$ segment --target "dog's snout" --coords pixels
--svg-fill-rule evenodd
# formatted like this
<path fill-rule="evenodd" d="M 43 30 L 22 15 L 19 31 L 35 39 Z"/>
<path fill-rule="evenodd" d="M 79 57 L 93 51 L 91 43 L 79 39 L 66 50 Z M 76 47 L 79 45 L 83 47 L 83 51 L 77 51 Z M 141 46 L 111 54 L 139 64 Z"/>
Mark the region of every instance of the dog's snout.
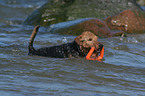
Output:
<path fill-rule="evenodd" d="M 96 49 L 97 53 L 100 53 L 101 49 L 102 51 L 103 45 L 104 44 L 99 43 L 97 47 L 97 51 Z"/>
<path fill-rule="evenodd" d="M 103 48 L 103 44 L 99 44 L 99 49 L 102 49 Z"/>

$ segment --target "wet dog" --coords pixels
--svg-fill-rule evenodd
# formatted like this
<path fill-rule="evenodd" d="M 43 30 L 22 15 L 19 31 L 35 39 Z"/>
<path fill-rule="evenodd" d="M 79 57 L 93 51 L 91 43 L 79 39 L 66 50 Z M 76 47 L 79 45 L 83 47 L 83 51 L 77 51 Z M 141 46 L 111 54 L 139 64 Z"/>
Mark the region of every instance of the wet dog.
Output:
<path fill-rule="evenodd" d="M 35 55 L 47 57 L 63 58 L 76 57 L 85 57 L 87 53 L 88 53 L 92 46 L 93 47 L 96 49 L 96 53 L 95 53 L 97 57 L 97 54 L 102 50 L 103 44 L 99 43 L 98 41 L 98 37 L 92 33 L 90 32 L 83 32 L 82 34 L 75 38 L 73 42 L 68 43 L 60 45 L 50 47 L 46 47 L 35 50 L 34 46 L 33 48 L 33 43 L 36 35 L 38 31 L 40 26 L 38 24 L 34 29 L 31 35 L 28 48 L 29 50 L 29 55 Z"/>

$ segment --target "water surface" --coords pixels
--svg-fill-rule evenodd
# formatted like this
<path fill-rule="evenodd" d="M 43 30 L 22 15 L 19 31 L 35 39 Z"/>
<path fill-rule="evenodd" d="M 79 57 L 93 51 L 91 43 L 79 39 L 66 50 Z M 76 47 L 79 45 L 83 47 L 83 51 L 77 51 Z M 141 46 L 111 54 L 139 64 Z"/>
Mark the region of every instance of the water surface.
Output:
<path fill-rule="evenodd" d="M 27 56 L 28 52 L 27 45 L 28 47 L 29 38 L 34 27 L 32 26 L 23 26 L 22 23 L 29 14 L 34 10 L 44 4 L 46 0 L 0 0 L 0 95 L 3 96 L 144 96 L 145 94 L 145 34 L 137 35 L 130 35 L 125 38 L 121 37 L 107 38 L 98 40 L 105 45 L 105 54 L 103 62 L 93 61 L 88 61 L 83 58 L 67 58 L 63 59 L 61 58 L 50 58 L 35 56 Z M 46 46 L 51 46 L 73 41 L 76 36 L 66 36 L 54 34 L 47 32 L 45 28 L 41 27 L 36 39 L 34 46 L 38 48 Z"/>

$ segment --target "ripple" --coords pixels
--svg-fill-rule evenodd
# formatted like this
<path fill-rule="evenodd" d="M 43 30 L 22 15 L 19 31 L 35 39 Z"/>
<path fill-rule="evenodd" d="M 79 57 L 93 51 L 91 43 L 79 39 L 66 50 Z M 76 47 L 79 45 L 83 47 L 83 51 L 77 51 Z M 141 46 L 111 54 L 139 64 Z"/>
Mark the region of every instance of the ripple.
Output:
<path fill-rule="evenodd" d="M 7 0 L 2 0 L 1 3 L 1 5 L 8 7 L 15 8 L 32 8 L 36 7 L 37 8 L 44 4 L 46 1 L 49 1 L 47 0 L 43 0 L 39 1 L 35 0 L 37 1 L 31 0 L 24 0 L 26 1 L 22 0 L 13 0 L 5 1 Z M 34 4 L 34 2 L 35 2 L 35 3 Z"/>

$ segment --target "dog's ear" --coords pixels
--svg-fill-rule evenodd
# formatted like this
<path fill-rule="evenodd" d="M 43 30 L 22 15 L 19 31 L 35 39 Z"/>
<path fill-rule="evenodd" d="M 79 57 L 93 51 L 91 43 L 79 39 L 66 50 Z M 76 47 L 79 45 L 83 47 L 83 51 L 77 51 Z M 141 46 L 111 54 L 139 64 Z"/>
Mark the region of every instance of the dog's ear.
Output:
<path fill-rule="evenodd" d="M 83 37 L 79 36 L 74 39 L 77 44 L 81 43 L 80 42 L 80 38 L 81 38 Z"/>
<path fill-rule="evenodd" d="M 84 35 L 84 31 L 82 34 L 78 36 L 74 39 L 75 41 L 78 45 L 82 45 L 82 41 L 83 42 L 85 38 Z"/>

